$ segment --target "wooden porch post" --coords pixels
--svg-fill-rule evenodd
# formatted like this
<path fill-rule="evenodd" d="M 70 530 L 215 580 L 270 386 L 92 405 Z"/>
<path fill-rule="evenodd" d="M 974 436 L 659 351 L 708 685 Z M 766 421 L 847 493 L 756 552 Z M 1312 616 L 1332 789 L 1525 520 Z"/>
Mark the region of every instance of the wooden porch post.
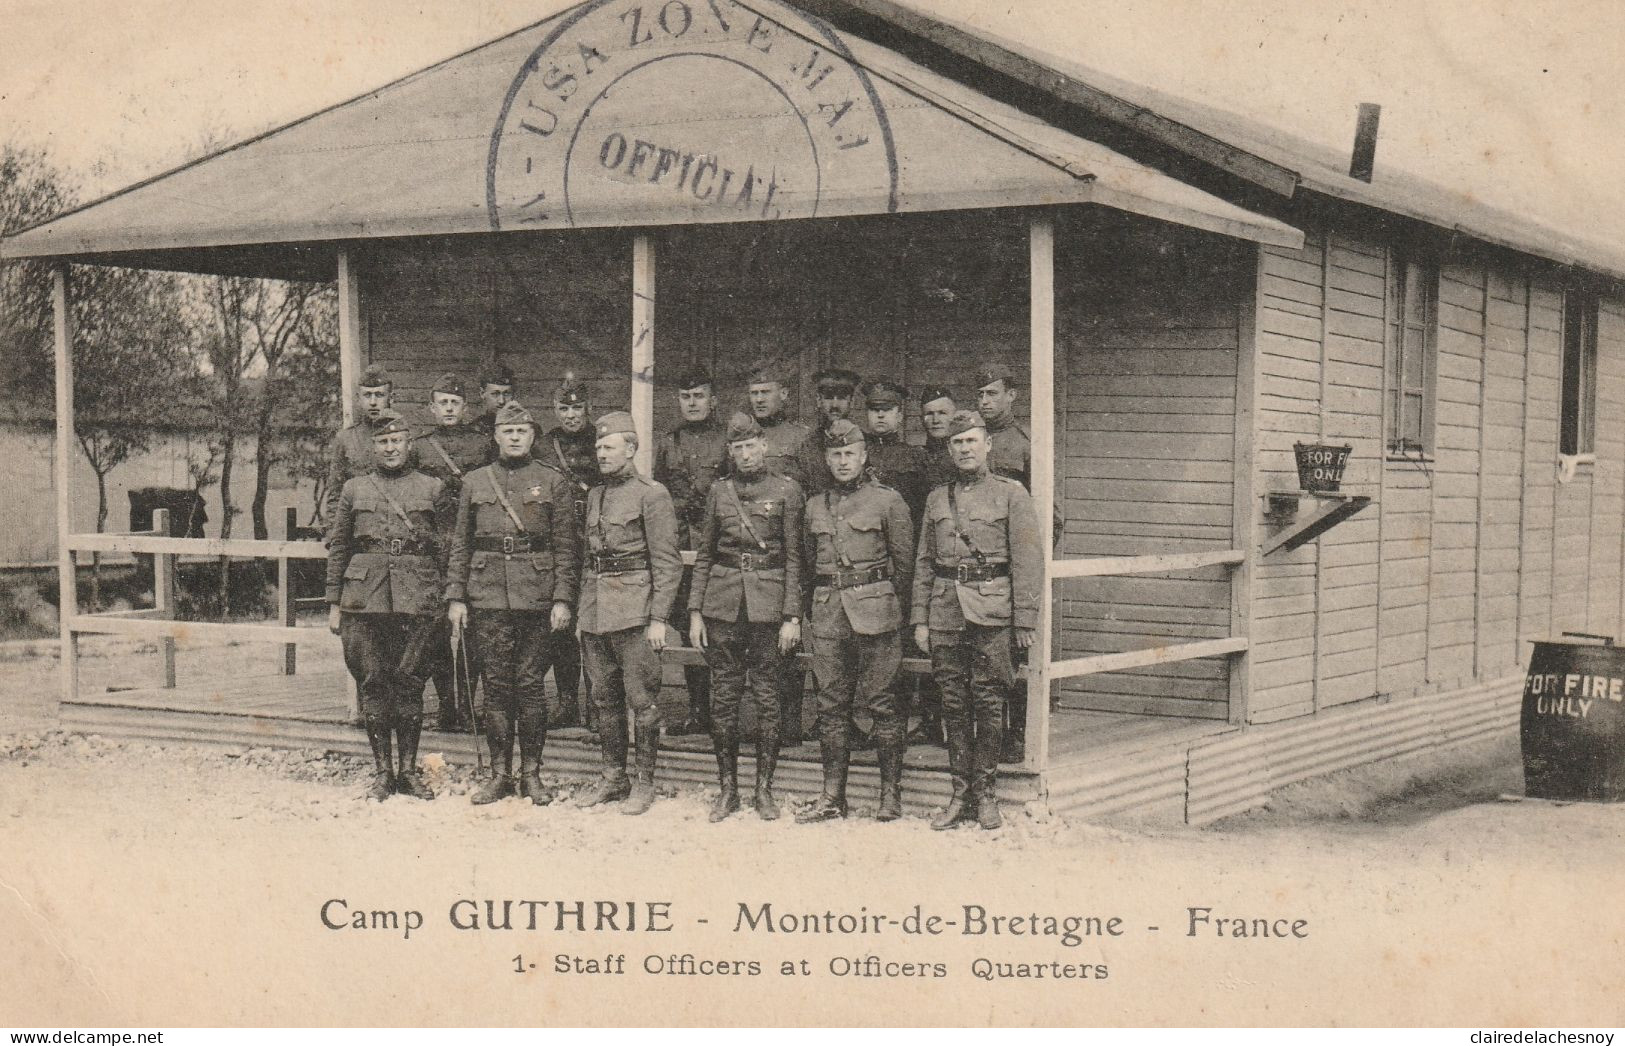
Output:
<path fill-rule="evenodd" d="M 655 439 L 654 428 L 654 361 L 656 322 L 656 275 L 654 246 L 649 233 L 636 233 L 633 243 L 633 298 L 631 364 L 631 383 L 629 409 L 637 429 L 639 441 L 635 466 L 645 477 L 651 474 Z"/>
<path fill-rule="evenodd" d="M 1051 521 L 1056 517 L 1055 464 L 1055 414 L 1054 223 L 1047 217 L 1032 218 L 1029 228 L 1030 279 L 1030 308 L 1031 472 L 1032 492 L 1043 538 L 1049 536 Z M 1028 698 L 1024 767 L 1029 771 L 1041 772 L 1048 764 L 1050 715 L 1051 659 L 1050 647 L 1053 594 L 1053 544 L 1041 540 L 1043 572 L 1038 624 L 1027 662 Z"/>
<path fill-rule="evenodd" d="M 365 353 L 365 334 L 359 274 L 351 250 L 341 248 L 337 255 L 337 279 L 339 326 L 340 369 L 342 392 L 343 425 L 348 426 L 356 421 L 355 390 L 362 370 Z"/>
<path fill-rule="evenodd" d="M 53 270 L 54 347 L 56 396 L 55 402 L 56 422 L 55 455 L 56 509 L 59 586 L 60 688 L 56 698 L 47 700 L 44 711 L 51 721 L 59 719 L 61 702 L 73 702 L 78 696 L 77 640 L 72 625 L 78 613 L 75 558 L 70 544 L 73 531 L 72 466 L 75 441 L 72 345 L 73 337 L 68 265 L 59 263 Z"/>
<path fill-rule="evenodd" d="M 348 249 L 340 248 L 337 255 L 337 281 L 339 321 L 341 392 L 342 398 L 343 424 L 348 427 L 356 421 L 356 387 L 361 373 L 365 338 L 364 320 L 359 273 L 352 252 Z M 354 680 L 347 672 L 345 676 L 349 712 L 352 722 L 360 717 L 359 694 Z"/>

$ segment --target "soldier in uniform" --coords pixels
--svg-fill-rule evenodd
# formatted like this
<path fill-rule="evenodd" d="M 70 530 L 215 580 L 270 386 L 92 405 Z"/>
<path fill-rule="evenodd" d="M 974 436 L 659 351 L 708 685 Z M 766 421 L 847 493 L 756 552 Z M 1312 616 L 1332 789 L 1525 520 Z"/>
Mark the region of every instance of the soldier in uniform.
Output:
<path fill-rule="evenodd" d="M 949 439 L 959 477 L 929 494 L 917 552 L 911 613 L 916 645 L 930 653 L 946 719 L 953 792 L 950 804 L 931 826 L 943 830 L 974 817 L 987 830 L 1002 824 L 994 788 L 1002 746 L 1004 705 L 1015 679 L 1013 648 L 1025 650 L 1032 644 L 1043 582 L 1039 526 L 1031 497 L 1019 483 L 992 473 L 988 468 L 991 446 L 981 415 L 961 410 L 952 417 Z"/>
<path fill-rule="evenodd" d="M 347 480 L 371 471 L 375 465 L 373 437 L 384 413 L 392 409 L 392 378 L 381 366 L 373 365 L 366 368 L 358 381 L 355 393 L 360 415 L 357 421 L 338 432 L 329 450 L 329 466 L 322 509 L 323 519 L 331 526 L 340 494 Z M 417 467 L 416 455 L 409 445 L 406 464 Z"/>
<path fill-rule="evenodd" d="M 471 424 L 483 437 L 494 453 L 494 431 L 496 415 L 505 404 L 514 398 L 516 387 L 512 371 L 508 366 L 501 364 L 492 364 L 480 375 L 480 397 L 484 409 L 481 414 L 472 420 Z"/>
<path fill-rule="evenodd" d="M 623 799 L 622 814 L 644 814 L 654 802 L 654 777 L 660 729 L 661 652 L 667 644 L 667 623 L 682 576 L 675 509 L 664 486 L 638 474 L 633 461 L 639 443 L 631 415 L 612 412 L 596 422 L 596 454 L 603 480 L 590 494 L 586 520 L 586 548 L 578 618 L 584 660 L 597 706 L 604 770 L 599 783 L 574 801 L 581 808 Z M 629 706 L 635 718 L 635 782 L 629 781 L 626 766 L 628 744 L 626 712 Z"/>
<path fill-rule="evenodd" d="M 1031 491 L 1031 436 L 1014 418 L 1014 405 L 1019 393 L 1014 387 L 1014 377 L 1011 368 L 1001 364 L 994 364 L 978 372 L 976 379 L 978 386 L 976 395 L 978 411 L 984 419 L 993 448 L 990 454 L 989 469 L 996 474 L 1014 479 Z"/>
<path fill-rule="evenodd" d="M 416 767 L 428 653 L 441 609 L 441 582 L 437 536 L 449 506 L 441 482 L 410 467 L 408 426 L 397 412 L 385 409 L 372 420 L 375 469 L 343 482 L 329 531 L 326 583 L 330 630 L 341 636 L 345 662 L 359 689 L 364 723 L 376 766 L 368 795 L 379 802 L 396 793 L 429 800 L 434 796 Z M 392 760 L 392 738 L 398 747 L 398 768 Z"/>
<path fill-rule="evenodd" d="M 784 411 L 788 394 L 782 365 L 764 362 L 756 366 L 748 378 L 749 411 L 762 428 L 767 448 L 767 468 L 795 480 L 805 493 L 809 484 L 804 447 L 812 438 L 812 430 L 799 422 L 787 420 Z M 785 677 L 781 686 L 781 743 L 794 748 L 803 742 L 803 713 L 805 682 L 800 666 L 795 659 L 785 659 Z"/>
<path fill-rule="evenodd" d="M 824 439 L 836 421 L 850 419 L 853 401 L 862 378 L 854 372 L 841 368 L 827 368 L 813 375 L 818 407 L 819 426 L 802 445 L 801 464 L 804 491 L 809 498 L 827 487 L 831 481 L 824 459 Z"/>
<path fill-rule="evenodd" d="M 708 497 L 689 601 L 689 633 L 693 645 L 706 651 L 714 682 L 713 737 L 721 788 L 709 819 L 718 822 L 739 809 L 738 778 L 739 714 L 745 688 L 751 688 L 758 726 L 754 807 L 762 820 L 776 820 L 781 810 L 771 788 L 780 746 L 780 686 L 785 675 L 783 662 L 799 644 L 802 603 L 800 572 L 803 498 L 798 483 L 768 468 L 764 431 L 753 417 L 740 413 L 731 418 L 726 435 L 734 474 L 713 484 Z"/>
<path fill-rule="evenodd" d="M 430 412 L 434 422 L 415 437 L 413 445 L 420 470 L 444 483 L 446 500 L 455 502 L 466 475 L 489 461 L 495 449 L 490 439 L 466 421 L 466 394 L 464 382 L 453 374 L 442 374 L 430 392 Z M 437 725 L 440 730 L 457 730 L 464 725 L 454 699 L 455 686 L 450 624 L 442 615 L 437 615 L 438 631 L 431 649 L 430 677 L 435 687 L 438 708 Z M 456 520 L 447 512 L 447 529 L 439 537 L 443 571 L 451 548 L 451 526 Z M 467 675 L 471 682 L 476 674 L 471 665 Z"/>
<path fill-rule="evenodd" d="M 922 390 L 919 398 L 922 424 L 926 437 L 923 449 L 926 461 L 926 486 L 927 492 L 953 479 L 957 472 L 949 453 L 947 433 L 950 421 L 957 408 L 955 400 L 950 390 L 943 386 L 929 385 Z"/>
<path fill-rule="evenodd" d="M 668 489 L 677 510 L 680 547 L 685 550 L 696 550 L 703 526 L 708 493 L 727 462 L 726 431 L 715 415 L 715 400 L 711 375 L 695 370 L 680 378 L 676 393 L 682 422 L 662 438 L 657 448 L 654 466 L 654 478 Z M 689 697 L 689 712 L 685 721 L 668 729 L 674 735 L 710 734 L 711 728 L 709 669 L 702 665 L 684 665 L 684 675 Z M 691 577 L 686 575 L 676 600 L 672 626 L 685 634 Z"/>
<path fill-rule="evenodd" d="M 548 724 L 544 686 L 552 634 L 569 629 L 579 588 L 580 548 L 567 482 L 559 472 L 531 458 L 535 432 L 532 415 L 515 400 L 502 406 L 496 417 L 497 460 L 468 474 L 462 486 L 452 540 L 446 589 L 450 628 L 459 635 L 467 625 L 486 676 L 484 728 L 493 774 L 471 798 L 473 804 L 491 803 L 514 793 L 513 746 L 517 735 L 521 766 L 517 792 L 539 806 L 548 802 L 539 775 Z"/>
<path fill-rule="evenodd" d="M 822 437 L 831 485 L 806 502 L 805 559 L 811 567 L 810 608 L 814 673 L 818 684 L 818 724 L 824 781 L 817 803 L 796 816 L 803 824 L 846 816 L 846 788 L 855 706 L 872 714 L 881 780 L 878 820 L 889 821 L 901 817 L 901 778 L 906 727 L 894 685 L 901 661 L 902 594 L 911 592 L 914 547 L 912 518 L 900 493 L 865 473 L 868 462 L 864 434 L 853 422 L 836 421 Z"/>
<path fill-rule="evenodd" d="M 555 392 L 553 406 L 557 423 L 540 441 L 540 446 L 533 448 L 533 456 L 559 471 L 569 481 L 570 497 L 578 529 L 584 526 L 589 489 L 601 481 L 594 448 L 595 439 L 589 391 L 586 383 L 567 371 Z M 555 684 L 560 700 L 559 725 L 573 725 L 580 722 L 592 729 L 595 718 L 589 678 L 585 703 L 579 700 L 581 676 L 581 656 L 579 643 L 572 632 L 565 630 L 554 635 L 554 648 L 551 653 Z"/>

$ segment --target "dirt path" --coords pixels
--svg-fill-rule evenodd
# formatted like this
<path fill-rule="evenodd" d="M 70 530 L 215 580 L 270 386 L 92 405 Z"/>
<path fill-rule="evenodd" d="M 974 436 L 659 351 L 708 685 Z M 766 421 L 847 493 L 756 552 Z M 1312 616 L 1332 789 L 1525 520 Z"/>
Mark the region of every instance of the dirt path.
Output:
<path fill-rule="evenodd" d="M 1272 808 L 1205 831 L 1131 832 L 1023 816 L 1000 833 L 934 833 L 918 818 L 887 826 L 861 819 L 817 828 L 742 816 L 709 826 L 700 790 L 664 800 L 645 818 L 509 802 L 475 809 L 454 793 L 432 803 L 360 803 L 360 766 L 318 753 L 196 751 L 60 736 L 0 739 L 0 985 L 0 1024 L 707 1022 L 1174 1022 L 1538 1024 L 1619 1023 L 1621 809 L 1495 801 L 1508 773 L 1505 741 L 1284 793 Z M 491 899 L 669 901 L 675 929 L 668 933 L 455 930 L 449 918 L 454 901 Z M 940 936 L 735 933 L 740 903 L 779 912 L 936 912 L 963 925 Z M 1120 916 L 1125 933 L 1066 944 L 1056 938 L 962 933 L 967 904 L 998 912 Z M 555 958 L 626 954 L 628 964 L 680 954 L 762 963 L 760 977 L 558 974 Z M 1207 923 L 1186 937 L 1192 906 L 1223 915 L 1306 920 L 1306 939 L 1218 939 Z M 1108 979 L 982 981 L 970 973 L 974 960 L 1106 965 Z M 327 930 L 320 908 L 337 898 L 350 910 L 419 910 L 425 922 L 409 941 L 396 931 Z M 883 962 L 943 963 L 943 977 L 838 977 L 830 962 L 871 955 Z M 808 960 L 810 975 L 782 977 L 783 960 Z M 515 955 L 538 969 L 515 974 Z"/>

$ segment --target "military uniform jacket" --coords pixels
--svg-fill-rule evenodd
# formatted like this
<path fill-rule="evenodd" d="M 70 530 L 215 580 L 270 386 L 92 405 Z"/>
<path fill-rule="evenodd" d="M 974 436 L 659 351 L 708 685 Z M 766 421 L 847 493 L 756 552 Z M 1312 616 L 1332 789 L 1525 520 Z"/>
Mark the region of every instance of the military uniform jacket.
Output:
<path fill-rule="evenodd" d="M 467 423 L 454 426 L 434 425 L 424 429 L 413 438 L 412 447 L 420 470 L 443 481 L 453 494 L 459 491 L 466 475 L 494 460 L 495 446 L 490 435 Z"/>
<path fill-rule="evenodd" d="M 793 480 L 769 470 L 753 478 L 738 476 L 714 484 L 710 490 L 691 583 L 689 609 L 726 622 L 776 623 L 801 614 L 801 530 L 804 506 L 801 488 Z M 740 561 L 745 554 L 754 560 L 750 569 L 744 569 Z M 747 517 L 755 539 L 745 532 L 743 519 Z"/>
<path fill-rule="evenodd" d="M 938 486 L 958 479 L 958 471 L 952 461 L 947 440 L 928 437 L 922 449 L 925 462 L 927 495 Z"/>
<path fill-rule="evenodd" d="M 761 421 L 767 446 L 766 468 L 794 480 L 805 490 L 813 476 L 809 476 L 804 458 L 805 449 L 813 430 L 798 422 L 786 420 L 782 417 Z"/>
<path fill-rule="evenodd" d="M 677 543 L 675 511 L 669 494 L 661 484 L 633 473 L 599 484 L 589 494 L 586 521 L 586 544 L 578 619 L 582 633 L 605 634 L 668 619 L 682 578 L 682 563 Z M 596 564 L 600 557 L 616 559 L 647 559 L 647 566 L 616 573 L 599 573 Z"/>
<path fill-rule="evenodd" d="M 679 523 L 679 542 L 683 549 L 696 549 L 704 520 L 708 494 L 714 481 L 724 473 L 727 464 L 726 429 L 714 416 L 699 424 L 684 423 L 663 436 L 656 449 L 654 479 L 666 486 L 673 500 Z"/>
<path fill-rule="evenodd" d="M 807 500 L 804 555 L 809 568 L 810 616 L 815 635 L 834 629 L 835 623 L 825 626 L 823 620 L 843 608 L 854 633 L 877 636 L 903 627 L 902 599 L 910 597 L 914 561 L 913 524 L 907 507 L 898 491 L 873 481 L 864 481 L 849 493 L 835 486 Z M 846 588 L 837 587 L 830 576 L 840 571 L 862 570 L 889 565 L 892 577 Z"/>
<path fill-rule="evenodd" d="M 987 430 L 992 438 L 992 447 L 988 461 L 989 471 L 1015 480 L 1031 491 L 1031 442 L 1029 434 L 1011 418 L 987 422 Z"/>
<path fill-rule="evenodd" d="M 468 473 L 460 493 L 447 574 L 446 595 L 449 600 L 465 601 L 476 609 L 541 611 L 558 601 L 574 608 L 580 585 L 580 538 L 572 515 L 568 482 L 555 470 L 529 459 L 513 468 L 500 461 Z M 515 526 L 497 493 L 498 488 L 523 525 L 523 535 Z M 505 541 L 504 548 L 489 547 Z"/>
<path fill-rule="evenodd" d="M 913 521 L 918 524 L 928 492 L 926 454 L 924 450 L 907 442 L 899 432 L 883 436 L 870 434 L 867 439 L 867 451 L 870 470 L 881 484 L 891 488 L 901 495 Z"/>
<path fill-rule="evenodd" d="M 340 493 L 348 480 L 372 472 L 377 465 L 372 441 L 373 425 L 363 417 L 360 421 L 341 429 L 336 435 L 329 451 L 329 467 L 323 505 L 323 517 L 331 527 Z M 406 468 L 417 469 L 419 464 L 415 450 L 409 447 Z"/>
<path fill-rule="evenodd" d="M 537 440 L 532 449 L 532 456 L 563 474 L 569 482 L 578 527 L 585 522 L 589 490 L 602 481 L 595 453 L 596 437 L 594 428 L 590 422 L 580 433 L 572 434 L 557 426 Z"/>
<path fill-rule="evenodd" d="M 379 470 L 349 480 L 342 486 L 329 532 L 326 583 L 326 600 L 348 613 L 432 614 L 440 611 L 443 585 L 438 565 L 437 542 L 441 519 L 450 509 L 441 481 L 409 468 L 393 475 Z M 428 550 L 393 554 L 378 543 L 428 543 Z M 390 503 L 391 498 L 408 517 L 403 520 Z"/>
<path fill-rule="evenodd" d="M 951 484 L 966 533 L 959 532 L 948 496 L 950 485 L 938 486 L 928 497 L 917 551 L 911 617 L 913 625 L 928 625 L 932 630 L 959 631 L 966 621 L 979 625 L 1036 628 L 1043 582 L 1041 538 L 1032 497 L 1015 481 L 987 473 Z M 1008 564 L 1008 574 L 981 581 L 964 582 L 936 576 L 935 566 L 954 568 L 960 565 Z"/>

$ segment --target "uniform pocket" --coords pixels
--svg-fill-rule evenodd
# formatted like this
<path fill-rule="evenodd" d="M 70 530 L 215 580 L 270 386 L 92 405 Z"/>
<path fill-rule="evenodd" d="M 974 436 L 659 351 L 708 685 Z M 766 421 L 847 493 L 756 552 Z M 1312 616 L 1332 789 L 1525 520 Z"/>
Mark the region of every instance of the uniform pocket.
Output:
<path fill-rule="evenodd" d="M 340 609 L 354 611 L 366 609 L 375 585 L 368 580 L 373 570 L 366 565 L 353 562 L 347 565 L 343 573 L 343 581 L 340 594 Z"/>

